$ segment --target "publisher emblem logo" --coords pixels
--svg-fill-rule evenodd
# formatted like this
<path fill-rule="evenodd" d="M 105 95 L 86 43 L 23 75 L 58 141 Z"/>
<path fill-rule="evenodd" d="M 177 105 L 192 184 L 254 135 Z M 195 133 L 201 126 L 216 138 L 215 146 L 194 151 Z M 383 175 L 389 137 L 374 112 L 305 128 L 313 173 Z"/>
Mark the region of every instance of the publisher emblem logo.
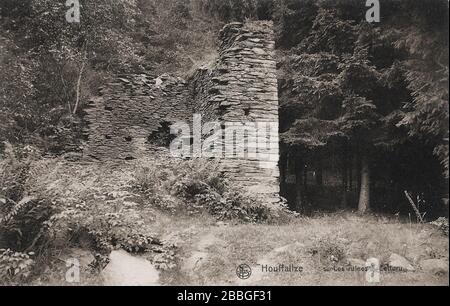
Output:
<path fill-rule="evenodd" d="M 252 270 L 251 267 L 245 264 L 242 264 L 238 266 L 236 270 L 237 277 L 243 280 L 246 280 L 250 278 L 252 274 Z"/>

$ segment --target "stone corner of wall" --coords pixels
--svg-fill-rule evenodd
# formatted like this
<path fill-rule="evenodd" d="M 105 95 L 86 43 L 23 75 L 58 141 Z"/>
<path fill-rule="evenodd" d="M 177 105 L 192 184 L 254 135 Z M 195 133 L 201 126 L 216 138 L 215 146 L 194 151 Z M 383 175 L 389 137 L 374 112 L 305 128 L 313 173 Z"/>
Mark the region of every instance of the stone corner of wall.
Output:
<path fill-rule="evenodd" d="M 272 32 L 274 27 L 273 21 L 261 20 L 255 20 L 253 21 L 248 21 L 244 23 L 240 22 L 235 22 L 227 24 L 222 28 L 219 34 L 219 39 L 221 40 L 225 39 L 231 35 L 240 33 L 244 31 L 247 32 Z"/>
<path fill-rule="evenodd" d="M 244 23 L 238 22 L 233 22 L 227 24 L 221 29 L 219 33 L 220 37 L 221 37 L 226 34 L 230 32 L 235 32 L 244 27 Z"/>

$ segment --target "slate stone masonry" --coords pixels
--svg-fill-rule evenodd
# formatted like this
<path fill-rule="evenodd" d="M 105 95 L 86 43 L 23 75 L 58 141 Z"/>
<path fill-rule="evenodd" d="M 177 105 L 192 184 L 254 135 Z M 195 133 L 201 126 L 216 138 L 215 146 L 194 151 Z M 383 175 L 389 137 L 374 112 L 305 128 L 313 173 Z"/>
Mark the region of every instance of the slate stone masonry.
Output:
<path fill-rule="evenodd" d="M 262 148 L 253 142 L 247 140 L 252 134 L 245 135 L 244 145 L 246 154 L 244 158 L 225 156 L 221 161 L 224 171 L 230 178 L 244 186 L 253 193 L 269 195 L 274 195 L 273 200 L 278 201 L 279 183 L 279 172 L 278 163 L 279 159 L 278 112 L 278 96 L 275 59 L 273 26 L 271 22 L 260 21 L 245 24 L 239 23 L 227 24 L 220 33 L 220 41 L 219 58 L 213 67 L 208 69 L 204 68 L 199 70 L 190 82 L 193 87 L 194 112 L 201 114 L 206 121 L 231 122 L 249 124 L 258 124 L 253 134 L 257 134 L 256 140 L 265 143 L 266 148 Z M 229 139 L 222 139 L 221 145 L 230 147 L 243 144 Z M 270 124 L 271 128 L 267 132 L 265 123 Z"/>
<path fill-rule="evenodd" d="M 91 100 L 86 110 L 86 120 L 89 124 L 86 132 L 88 140 L 85 146 L 85 156 L 98 160 L 117 159 L 135 159 L 146 154 L 153 154 L 160 149 L 161 141 L 154 143 L 151 138 L 155 135 L 163 135 L 170 124 L 181 121 L 191 122 L 194 114 L 201 114 L 204 121 L 217 121 L 223 123 L 238 123 L 243 124 L 270 123 L 272 130 L 259 126 L 256 130 L 245 136 L 247 141 L 253 132 L 258 135 L 258 141 L 263 139 L 267 147 L 263 148 L 255 143 L 246 143 L 245 153 L 253 152 L 244 158 L 225 155 L 220 161 L 224 173 L 233 180 L 239 183 L 253 193 L 263 194 L 274 201 L 278 201 L 279 179 L 278 99 L 276 69 L 276 63 L 274 57 L 274 36 L 272 23 L 267 21 L 232 23 L 225 26 L 220 33 L 219 59 L 211 67 L 198 69 L 188 81 L 166 75 L 157 77 L 147 74 L 121 76 L 100 90 L 99 96 Z M 224 138 L 217 141 L 224 145 L 237 145 Z"/>

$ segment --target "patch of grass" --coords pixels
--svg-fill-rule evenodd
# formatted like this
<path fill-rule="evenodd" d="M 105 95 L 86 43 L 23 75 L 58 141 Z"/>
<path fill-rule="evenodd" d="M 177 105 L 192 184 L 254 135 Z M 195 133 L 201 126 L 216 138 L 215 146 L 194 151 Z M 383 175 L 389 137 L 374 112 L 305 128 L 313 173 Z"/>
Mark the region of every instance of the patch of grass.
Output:
<path fill-rule="evenodd" d="M 44 248 L 36 260 L 42 268 L 35 272 L 33 284 L 65 284 L 64 277 L 66 269 L 64 259 L 74 255 L 73 249 L 81 248 L 87 257 L 95 255 L 98 242 L 104 242 L 110 247 L 126 247 L 132 252 L 143 252 L 146 257 L 161 268 L 161 283 L 173 285 L 230 285 L 235 284 L 266 285 L 367 285 L 364 272 L 337 272 L 332 269 L 345 267 L 348 258 L 363 260 L 374 257 L 385 263 L 391 254 L 395 253 L 404 257 L 417 268 L 420 260 L 431 258 L 448 258 L 448 239 L 436 226 L 416 224 L 374 215 L 360 216 L 347 212 L 286 219 L 285 222 L 260 224 L 240 222 L 237 218 L 220 222 L 206 210 L 199 210 L 196 214 L 174 213 L 150 204 L 145 193 L 136 192 L 135 185 L 136 173 L 142 173 L 144 178 L 141 182 L 149 191 L 159 193 L 163 190 L 173 190 L 168 196 L 176 199 L 181 206 L 187 198 L 195 202 L 197 194 L 213 189 L 219 194 L 226 192 L 220 180 L 209 171 L 201 171 L 189 177 L 190 167 L 178 168 L 174 173 L 167 167 L 164 172 L 158 171 L 136 170 L 154 167 L 155 161 L 131 161 L 127 163 L 86 164 L 69 163 L 63 159 L 45 159 L 31 162 L 27 170 L 29 174 L 21 187 L 28 195 L 44 200 L 57 212 L 46 224 L 48 230 L 43 237 L 45 243 L 38 246 Z M 417 269 L 416 273 L 395 273 L 382 275 L 381 285 L 448 285 L 448 278 L 424 273 Z M 305 268 L 301 274 L 287 273 L 258 274 L 257 269 L 262 262 L 273 266 L 294 264 Z M 252 266 L 255 272 L 254 278 L 242 283 L 236 276 L 236 267 L 244 263 Z M 84 278 L 82 284 L 101 284 L 100 276 L 83 271 Z M 152 240 L 147 238 L 156 238 L 158 242 L 157 252 L 147 246 Z M 190 258 L 197 262 L 195 269 L 185 269 Z M 174 182 L 178 179 L 183 183 L 175 188 Z"/>
<path fill-rule="evenodd" d="M 360 259 L 364 262 L 370 258 L 378 258 L 383 265 L 392 253 L 396 253 L 406 258 L 418 268 L 416 273 L 382 273 L 382 283 L 374 285 L 448 285 L 448 277 L 439 277 L 421 272 L 417 265 L 417 257 L 424 259 L 431 255 L 427 253 L 431 248 L 436 252 L 433 256 L 440 258 L 448 258 L 448 239 L 432 226 L 416 224 L 402 224 L 394 221 L 385 223 L 372 216 L 363 217 L 350 214 L 336 214 L 312 218 L 301 218 L 288 224 L 279 226 L 261 225 L 242 225 L 208 228 L 204 230 L 213 232 L 222 243 L 212 246 L 209 250 L 209 258 L 199 271 L 201 279 L 189 284 L 205 283 L 210 284 L 235 284 L 240 282 L 235 273 L 237 266 L 244 263 L 258 269 L 258 262 L 265 260 L 276 266 L 294 264 L 305 268 L 302 274 L 286 273 L 263 274 L 262 278 L 252 282 L 251 278 L 243 284 L 254 285 L 369 285 L 366 280 L 364 272 L 338 271 L 346 267 L 346 260 L 350 258 Z"/>

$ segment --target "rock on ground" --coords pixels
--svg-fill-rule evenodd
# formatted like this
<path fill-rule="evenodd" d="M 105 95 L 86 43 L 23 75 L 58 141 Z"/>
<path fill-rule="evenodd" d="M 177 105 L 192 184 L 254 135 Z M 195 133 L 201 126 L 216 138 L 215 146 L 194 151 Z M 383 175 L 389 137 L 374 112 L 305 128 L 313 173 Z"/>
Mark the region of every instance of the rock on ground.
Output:
<path fill-rule="evenodd" d="M 397 254 L 392 254 L 389 259 L 389 265 L 390 267 L 402 269 L 402 270 L 411 272 L 416 270 L 415 269 L 412 265 L 411 265 L 409 261 L 403 257 Z"/>
<path fill-rule="evenodd" d="M 420 266 L 424 272 L 427 272 L 435 274 L 448 274 L 449 270 L 449 265 L 448 260 L 438 259 L 427 259 L 429 260 L 424 260 L 420 262 Z"/>
<path fill-rule="evenodd" d="M 110 256 L 110 262 L 102 273 L 104 281 L 104 285 L 109 286 L 154 286 L 158 285 L 159 273 L 153 265 L 148 261 L 142 258 L 136 257 L 133 256 L 124 251 L 113 251 Z"/>

